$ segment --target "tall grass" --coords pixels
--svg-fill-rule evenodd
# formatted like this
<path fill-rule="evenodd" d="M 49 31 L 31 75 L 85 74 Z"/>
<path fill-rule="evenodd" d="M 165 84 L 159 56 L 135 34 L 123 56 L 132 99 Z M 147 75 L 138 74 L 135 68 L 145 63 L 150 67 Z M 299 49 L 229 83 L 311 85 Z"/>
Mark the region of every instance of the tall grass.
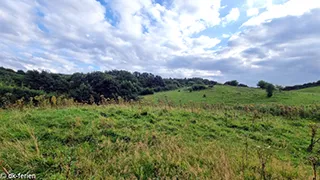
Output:
<path fill-rule="evenodd" d="M 123 103 L 102 106 L 90 105 L 76 105 L 60 108 L 27 108 L 2 111 L 0 117 L 2 124 L 0 128 L 0 157 L 4 166 L 9 172 L 36 173 L 38 178 L 53 179 L 143 179 L 157 178 L 182 179 L 258 179 L 262 177 L 276 179 L 307 179 L 313 176 L 312 167 L 307 160 L 308 154 L 307 149 L 309 142 L 308 136 L 309 130 L 307 125 L 313 122 L 312 120 L 301 119 L 293 121 L 284 116 L 274 116 L 270 114 L 233 108 L 229 109 L 223 106 L 210 109 L 194 107 L 183 108 L 165 105 L 147 106 L 143 104 Z M 260 148 L 270 147 L 271 156 L 266 162 L 262 171 Z"/>

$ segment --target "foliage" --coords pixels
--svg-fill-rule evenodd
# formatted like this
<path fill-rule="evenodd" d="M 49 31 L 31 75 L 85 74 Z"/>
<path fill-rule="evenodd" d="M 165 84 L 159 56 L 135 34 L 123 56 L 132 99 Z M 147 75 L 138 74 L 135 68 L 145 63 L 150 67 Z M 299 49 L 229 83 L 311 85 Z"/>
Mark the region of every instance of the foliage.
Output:
<path fill-rule="evenodd" d="M 259 87 L 262 89 L 266 89 L 269 83 L 265 81 L 261 80 L 260 80 L 257 85 Z"/>
<path fill-rule="evenodd" d="M 143 90 L 140 92 L 140 95 L 147 95 L 154 94 L 153 90 L 149 88 L 147 88 Z"/>
<path fill-rule="evenodd" d="M 287 86 L 284 88 L 282 89 L 286 91 L 295 90 L 303 89 L 307 88 L 320 86 L 320 80 L 319 80 L 316 82 L 306 83 L 302 85 L 288 86 Z"/>
<path fill-rule="evenodd" d="M 249 86 L 241 83 L 237 86 L 242 87 L 247 87 Z"/>
<path fill-rule="evenodd" d="M 22 99 L 26 99 L 26 100 L 36 96 L 44 94 L 45 93 L 41 91 L 31 90 L 27 88 L 11 87 L 4 86 L 0 86 L 0 107 L 5 107 L 11 104 L 14 104 L 17 100 Z"/>
<path fill-rule="evenodd" d="M 224 85 L 237 86 L 239 85 L 239 82 L 236 80 L 231 80 L 233 81 L 228 81 L 224 83 Z"/>
<path fill-rule="evenodd" d="M 97 104 L 102 94 L 106 98 L 113 99 L 117 101 L 119 96 L 123 98 L 124 101 L 137 100 L 139 94 L 150 94 L 154 92 L 173 90 L 193 84 L 212 85 L 216 84 L 216 82 L 200 78 L 180 79 L 163 79 L 162 77 L 148 73 L 141 73 L 137 72 L 131 73 L 127 71 L 119 70 L 115 70 L 103 72 L 79 73 L 75 73 L 71 75 L 57 74 L 44 71 L 39 72 L 35 70 L 25 72 L 21 70 L 15 71 L 10 69 L 0 68 L 0 84 L 5 84 L 5 86 L 11 86 L 21 88 L 26 87 L 32 90 L 40 90 L 45 92 L 48 94 L 61 95 L 65 95 L 76 100 L 77 102 L 86 103 L 90 102 L 91 95 Z"/>
<path fill-rule="evenodd" d="M 197 84 L 198 85 L 194 85 L 191 87 L 192 91 L 198 91 L 203 90 L 207 88 L 205 85 Z"/>
<path fill-rule="evenodd" d="M 275 86 L 272 84 L 268 84 L 266 88 L 267 96 L 268 97 L 272 97 L 273 93 L 275 89 Z"/>

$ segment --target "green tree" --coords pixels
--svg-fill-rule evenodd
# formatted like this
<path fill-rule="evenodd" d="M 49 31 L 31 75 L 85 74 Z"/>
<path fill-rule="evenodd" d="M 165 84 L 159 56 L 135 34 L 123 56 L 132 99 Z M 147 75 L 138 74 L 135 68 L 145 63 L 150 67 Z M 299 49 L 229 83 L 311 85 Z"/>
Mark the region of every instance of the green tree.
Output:
<path fill-rule="evenodd" d="M 260 80 L 257 85 L 259 87 L 262 89 L 266 89 L 269 83 L 265 82 L 267 81 Z"/>
<path fill-rule="evenodd" d="M 231 80 L 233 81 L 228 81 L 224 83 L 224 85 L 237 86 L 239 85 L 239 82 L 236 80 Z"/>
<path fill-rule="evenodd" d="M 275 91 L 275 86 L 272 84 L 268 83 L 267 88 L 266 86 L 267 97 L 272 97 L 273 95 L 274 89 Z"/>

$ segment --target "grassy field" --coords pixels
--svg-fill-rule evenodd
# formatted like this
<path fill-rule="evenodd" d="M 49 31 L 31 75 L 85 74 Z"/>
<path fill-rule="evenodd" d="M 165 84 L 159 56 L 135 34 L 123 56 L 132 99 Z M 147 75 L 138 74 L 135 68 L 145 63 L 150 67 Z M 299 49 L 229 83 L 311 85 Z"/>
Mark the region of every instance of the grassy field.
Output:
<path fill-rule="evenodd" d="M 312 93 L 316 93 L 319 94 L 320 92 L 320 87 L 310 87 L 312 88 L 308 88 L 295 91 L 298 92 Z"/>
<path fill-rule="evenodd" d="M 320 119 L 320 105 L 315 103 L 319 98 L 317 90 L 276 93 L 270 100 L 265 97 L 265 92 L 257 89 L 217 86 L 212 89 L 196 92 L 172 91 L 145 97 L 144 102 L 149 101 L 149 104 L 139 103 L 128 104 L 124 103 L 103 106 L 89 105 L 77 106 L 73 105 L 57 108 L 31 108 L 0 110 L 0 161 L 2 168 L 13 173 L 35 173 L 38 179 L 152 179 L 156 178 L 185 179 L 312 179 L 313 171 L 309 158 L 316 157 L 320 144 L 316 144 L 313 152 L 306 151 L 310 143 L 311 133 L 310 126 L 318 123 Z M 224 103 L 228 105 L 210 106 L 178 106 L 156 103 L 165 96 L 177 104 L 180 100 L 187 104 L 191 101 L 211 103 Z M 232 103 L 238 103 L 246 106 L 240 108 Z M 207 97 L 203 98 L 204 93 Z"/>
<path fill-rule="evenodd" d="M 310 88 L 305 89 L 297 91 L 289 91 L 275 92 L 272 98 L 267 98 L 265 90 L 253 88 L 239 87 L 217 85 L 212 88 L 206 90 L 189 92 L 185 89 L 157 93 L 153 95 L 149 95 L 144 97 L 145 101 L 149 102 L 151 101 L 155 103 L 159 101 L 170 101 L 176 104 L 187 104 L 191 102 L 197 103 L 218 104 L 227 104 L 231 105 L 238 104 L 270 104 L 274 103 L 288 105 L 302 105 L 318 103 L 320 102 L 320 87 Z M 207 97 L 203 98 L 204 93 Z"/>

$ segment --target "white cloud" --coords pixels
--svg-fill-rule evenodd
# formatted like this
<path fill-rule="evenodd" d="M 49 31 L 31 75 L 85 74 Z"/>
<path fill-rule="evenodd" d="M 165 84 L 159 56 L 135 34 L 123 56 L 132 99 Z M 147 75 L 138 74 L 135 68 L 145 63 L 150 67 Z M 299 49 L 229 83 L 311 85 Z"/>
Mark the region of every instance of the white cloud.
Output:
<path fill-rule="evenodd" d="M 164 67 L 157 69 L 157 73 L 160 74 L 165 77 L 173 77 L 184 78 L 201 77 L 213 79 L 211 78 L 215 77 L 219 77 L 223 76 L 220 70 L 210 70 L 212 71 L 206 70 L 199 70 L 184 68 L 178 68 L 173 70 L 165 67 Z"/>
<path fill-rule="evenodd" d="M 211 48 L 215 46 L 221 42 L 219 39 L 215 38 L 211 38 L 207 36 L 201 35 L 203 36 L 201 36 L 197 38 L 193 38 L 187 39 L 189 42 L 192 50 L 194 48 L 198 49 L 201 48 L 199 49 Z"/>
<path fill-rule="evenodd" d="M 251 8 L 246 11 L 248 17 L 258 15 L 259 13 L 259 9 L 257 8 Z"/>
<path fill-rule="evenodd" d="M 283 4 L 271 5 L 268 9 L 268 10 L 260 14 L 259 16 L 253 17 L 243 24 L 243 26 L 255 26 L 272 20 L 272 19 L 284 17 L 289 16 L 300 16 L 304 14 L 305 13 L 309 12 L 313 9 L 320 8 L 320 1 L 314 0 L 304 0 L 303 2 L 300 0 L 291 0 Z"/>
<path fill-rule="evenodd" d="M 280 18 L 287 18 L 292 21 L 291 16 L 305 16 L 307 12 L 314 13 L 307 17 L 312 17 L 315 24 L 320 20 L 313 17 L 320 14 L 310 11 L 320 6 L 318 1 L 306 0 L 302 3 L 297 0 L 292 0 L 285 3 L 278 3 L 285 0 L 252 0 L 243 5 L 244 9 L 227 6 L 231 9 L 227 16 L 220 18 L 221 5 L 219 0 L 181 0 L 169 1 L 164 5 L 157 4 L 152 0 L 105 0 L 109 6 L 105 7 L 95 0 L 84 0 L 80 2 L 76 0 L 58 0 L 54 1 L 36 0 L 23 0 L 19 1 L 3 0 L 0 3 L 0 66 L 18 69 L 45 69 L 54 72 L 70 73 L 78 71 L 104 70 L 117 69 L 145 71 L 151 72 L 168 77 L 190 77 L 195 76 L 217 78 L 221 80 L 243 78 L 247 76 L 238 76 L 246 70 L 249 74 L 263 66 L 273 70 L 278 68 L 264 62 L 269 59 L 288 59 L 299 45 L 301 50 L 308 49 L 310 51 L 300 55 L 295 54 L 295 58 L 310 56 L 317 53 L 317 43 L 312 44 L 310 39 L 317 39 L 318 35 L 310 33 L 306 36 L 300 35 L 307 31 L 316 31 L 319 25 L 307 30 L 303 27 L 304 20 L 292 27 L 292 23 L 286 21 L 276 22 Z M 251 17 L 236 34 L 228 34 L 239 29 L 229 29 L 228 23 L 238 21 L 240 14 L 240 10 Z M 281 38 L 297 40 L 289 43 L 282 42 Z M 290 27 L 290 33 L 281 33 Z M 116 18 L 110 20 L 108 12 Z M 268 27 L 275 21 L 273 28 Z M 274 44 L 270 47 L 265 44 Z"/>
<path fill-rule="evenodd" d="M 273 2 L 276 2 L 280 0 L 247 0 L 247 6 L 249 9 L 252 8 L 262 9 L 263 8 L 270 8 L 268 7 L 272 6 Z"/>
<path fill-rule="evenodd" d="M 231 36 L 228 34 L 223 34 L 222 37 L 225 38 L 229 38 Z"/>
<path fill-rule="evenodd" d="M 232 8 L 227 16 L 224 17 L 223 24 L 225 24 L 229 23 L 233 21 L 237 21 L 240 16 L 240 10 L 237 8 Z"/>

